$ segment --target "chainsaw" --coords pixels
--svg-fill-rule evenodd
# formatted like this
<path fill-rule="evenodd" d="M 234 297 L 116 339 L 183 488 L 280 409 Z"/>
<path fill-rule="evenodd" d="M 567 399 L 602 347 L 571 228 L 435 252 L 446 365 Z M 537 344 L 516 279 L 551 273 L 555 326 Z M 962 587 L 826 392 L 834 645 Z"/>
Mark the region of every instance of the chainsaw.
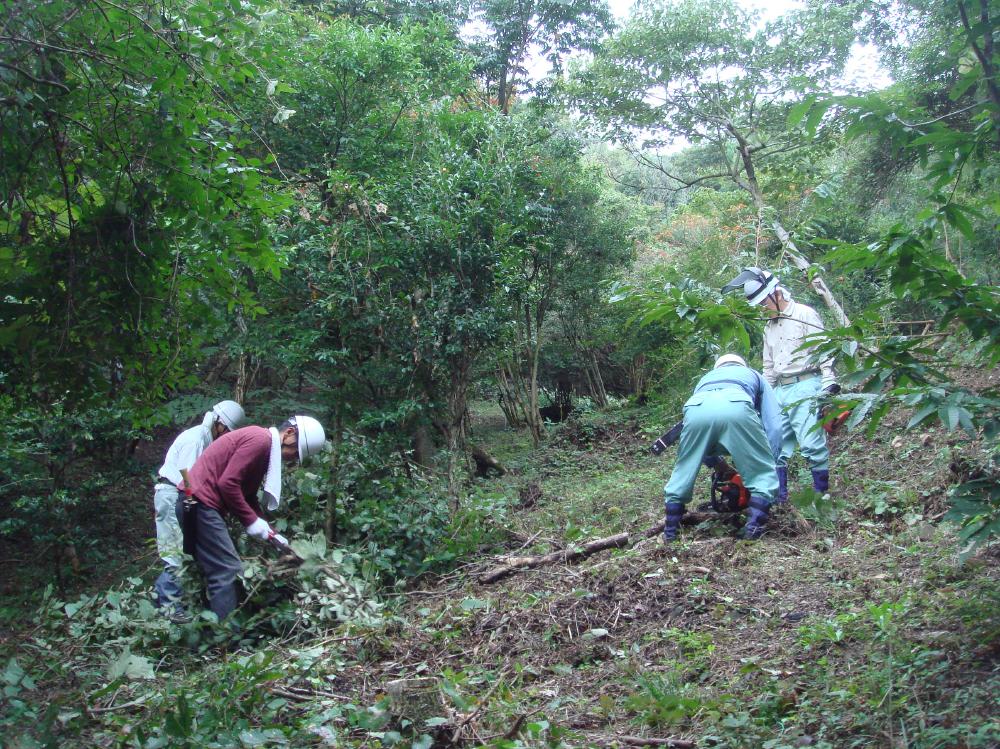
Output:
<path fill-rule="evenodd" d="M 823 405 L 819 410 L 818 417 L 825 432 L 829 435 L 835 434 L 851 415 L 851 410 L 845 407 L 840 407 L 831 403 Z"/>
<path fill-rule="evenodd" d="M 710 509 L 720 513 L 739 513 L 748 507 L 750 499 L 750 492 L 745 486 L 739 474 L 722 460 L 713 472 L 711 486 L 711 500 L 704 509 Z M 654 455 L 660 455 L 670 446 L 679 440 L 683 425 L 682 421 L 674 425 L 670 430 L 655 441 L 648 450 Z"/>
<path fill-rule="evenodd" d="M 851 415 L 851 408 L 842 402 L 838 402 L 836 396 L 841 392 L 841 388 L 838 384 L 834 383 L 827 387 L 820 399 L 817 417 L 827 435 L 834 435 Z"/>
<path fill-rule="evenodd" d="M 710 508 L 719 513 L 734 513 L 743 511 L 749 504 L 751 493 L 745 486 L 740 475 L 734 471 L 727 474 L 721 474 L 717 471 L 712 473 Z"/>

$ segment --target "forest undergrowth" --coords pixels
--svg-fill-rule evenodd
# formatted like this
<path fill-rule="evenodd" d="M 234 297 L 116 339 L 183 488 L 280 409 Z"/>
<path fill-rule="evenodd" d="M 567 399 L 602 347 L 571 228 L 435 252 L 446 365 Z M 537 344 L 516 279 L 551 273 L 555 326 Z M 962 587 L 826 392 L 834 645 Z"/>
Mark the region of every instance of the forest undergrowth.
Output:
<path fill-rule="evenodd" d="M 1000 679 L 1000 554 L 994 543 L 961 563 L 955 529 L 943 522 L 956 472 L 977 460 L 978 443 L 938 429 L 906 431 L 904 414 L 889 415 L 875 435 L 845 431 L 832 440 L 834 488 L 826 501 L 804 490 L 809 472 L 793 466 L 794 510 L 780 511 L 767 537 L 759 543 L 737 542 L 725 517 L 684 529 L 681 542 L 667 550 L 658 536 L 578 561 L 519 572 L 488 586 L 479 580 L 503 556 L 548 553 L 622 531 L 640 532 L 660 519 L 662 486 L 671 466 L 672 451 L 658 458 L 645 451 L 663 417 L 640 409 L 584 413 L 550 429 L 549 441 L 534 451 L 527 435 L 507 428 L 499 411 L 482 402 L 474 411 L 473 434 L 507 469 L 505 476 L 476 480 L 468 501 L 494 513 L 477 515 L 495 545 L 467 555 L 445 574 L 426 576 L 400 594 L 377 594 L 360 582 L 350 591 L 368 615 L 299 618 L 293 627 L 263 606 L 239 635 L 202 620 L 180 628 L 155 614 L 149 592 L 152 568 L 74 601 L 47 590 L 40 607 L 15 624 L 3 650 L 4 705 L 0 718 L 5 746 L 493 746 L 904 747 L 995 747 L 1000 739 L 996 702 Z M 359 581 L 357 558 L 318 551 L 321 563 Z M 978 388 L 995 385 L 996 371 L 964 370 L 958 376 Z M 275 572 L 276 560 L 250 562 L 250 576 Z M 700 477 L 695 504 L 708 498 L 708 476 Z M 144 495 L 131 503 L 137 516 L 146 512 Z M 395 695 L 393 682 L 415 692 Z"/>

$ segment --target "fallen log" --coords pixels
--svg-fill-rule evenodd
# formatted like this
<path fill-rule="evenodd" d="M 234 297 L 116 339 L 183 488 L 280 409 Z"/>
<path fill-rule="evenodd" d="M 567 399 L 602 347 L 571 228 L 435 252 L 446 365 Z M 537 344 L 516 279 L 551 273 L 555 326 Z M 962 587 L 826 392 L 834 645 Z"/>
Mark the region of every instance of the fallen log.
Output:
<path fill-rule="evenodd" d="M 657 746 L 670 747 L 674 749 L 693 749 L 697 746 L 694 741 L 678 739 L 649 737 L 625 736 L 620 736 L 616 740 L 621 743 L 628 746 Z"/>
<path fill-rule="evenodd" d="M 566 563 L 583 559 L 603 550 L 630 546 L 639 540 L 661 534 L 665 523 L 661 522 L 636 535 L 625 532 L 597 539 L 581 545 L 541 555 L 508 557 L 502 560 L 500 565 L 478 577 L 480 584 L 491 584 L 521 570 L 559 563 Z M 683 525 L 696 525 L 707 520 L 722 517 L 716 513 L 688 512 L 682 519 Z"/>

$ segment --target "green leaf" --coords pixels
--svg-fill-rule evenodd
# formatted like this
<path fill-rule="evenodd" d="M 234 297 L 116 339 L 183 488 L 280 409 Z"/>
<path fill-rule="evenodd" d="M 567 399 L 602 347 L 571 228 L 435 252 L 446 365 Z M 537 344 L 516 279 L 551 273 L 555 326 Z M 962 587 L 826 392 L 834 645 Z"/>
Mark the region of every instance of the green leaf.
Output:
<path fill-rule="evenodd" d="M 817 102 L 815 106 L 809 114 L 805 124 L 805 130 L 809 135 L 814 135 L 823 117 L 832 106 L 834 102 L 831 100 Z"/>
<path fill-rule="evenodd" d="M 147 657 L 135 655 L 126 647 L 116 660 L 111 662 L 108 671 L 108 679 L 114 679 L 123 676 L 131 680 L 148 679 L 156 678 L 152 662 Z"/>
<path fill-rule="evenodd" d="M 434 740 L 432 736 L 428 734 L 422 734 L 413 741 L 412 745 L 412 749 L 430 749 L 434 744 Z"/>
<path fill-rule="evenodd" d="M 959 408 L 952 404 L 944 404 L 939 409 L 939 417 L 949 432 L 953 431 L 958 426 L 959 420 Z"/>
<path fill-rule="evenodd" d="M 936 411 L 938 408 L 937 404 L 933 403 L 929 404 L 926 404 L 911 417 L 906 426 L 907 429 L 911 429 L 922 422 Z"/>
<path fill-rule="evenodd" d="M 790 109 L 787 121 L 788 128 L 796 128 L 815 103 L 816 97 L 808 97 L 796 104 Z"/>

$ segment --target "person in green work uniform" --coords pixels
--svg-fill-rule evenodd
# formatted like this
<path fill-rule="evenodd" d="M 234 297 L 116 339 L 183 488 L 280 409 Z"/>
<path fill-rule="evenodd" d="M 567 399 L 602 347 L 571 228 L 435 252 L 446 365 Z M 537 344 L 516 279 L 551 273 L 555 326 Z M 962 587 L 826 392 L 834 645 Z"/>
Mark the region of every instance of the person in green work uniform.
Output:
<path fill-rule="evenodd" d="M 721 461 L 720 453 L 731 454 L 735 467 L 751 495 L 746 523 L 740 534 L 743 539 L 756 540 L 762 535 L 778 489 L 776 462 L 781 450 L 781 412 L 772 390 L 760 373 L 748 367 L 742 356 L 727 354 L 718 358 L 713 369 L 701 378 L 684 406 L 684 416 L 675 465 L 665 489 L 665 514 L 664 539 L 668 544 L 676 540 L 683 515 L 691 498 L 696 477 L 702 463 L 713 468 Z"/>

